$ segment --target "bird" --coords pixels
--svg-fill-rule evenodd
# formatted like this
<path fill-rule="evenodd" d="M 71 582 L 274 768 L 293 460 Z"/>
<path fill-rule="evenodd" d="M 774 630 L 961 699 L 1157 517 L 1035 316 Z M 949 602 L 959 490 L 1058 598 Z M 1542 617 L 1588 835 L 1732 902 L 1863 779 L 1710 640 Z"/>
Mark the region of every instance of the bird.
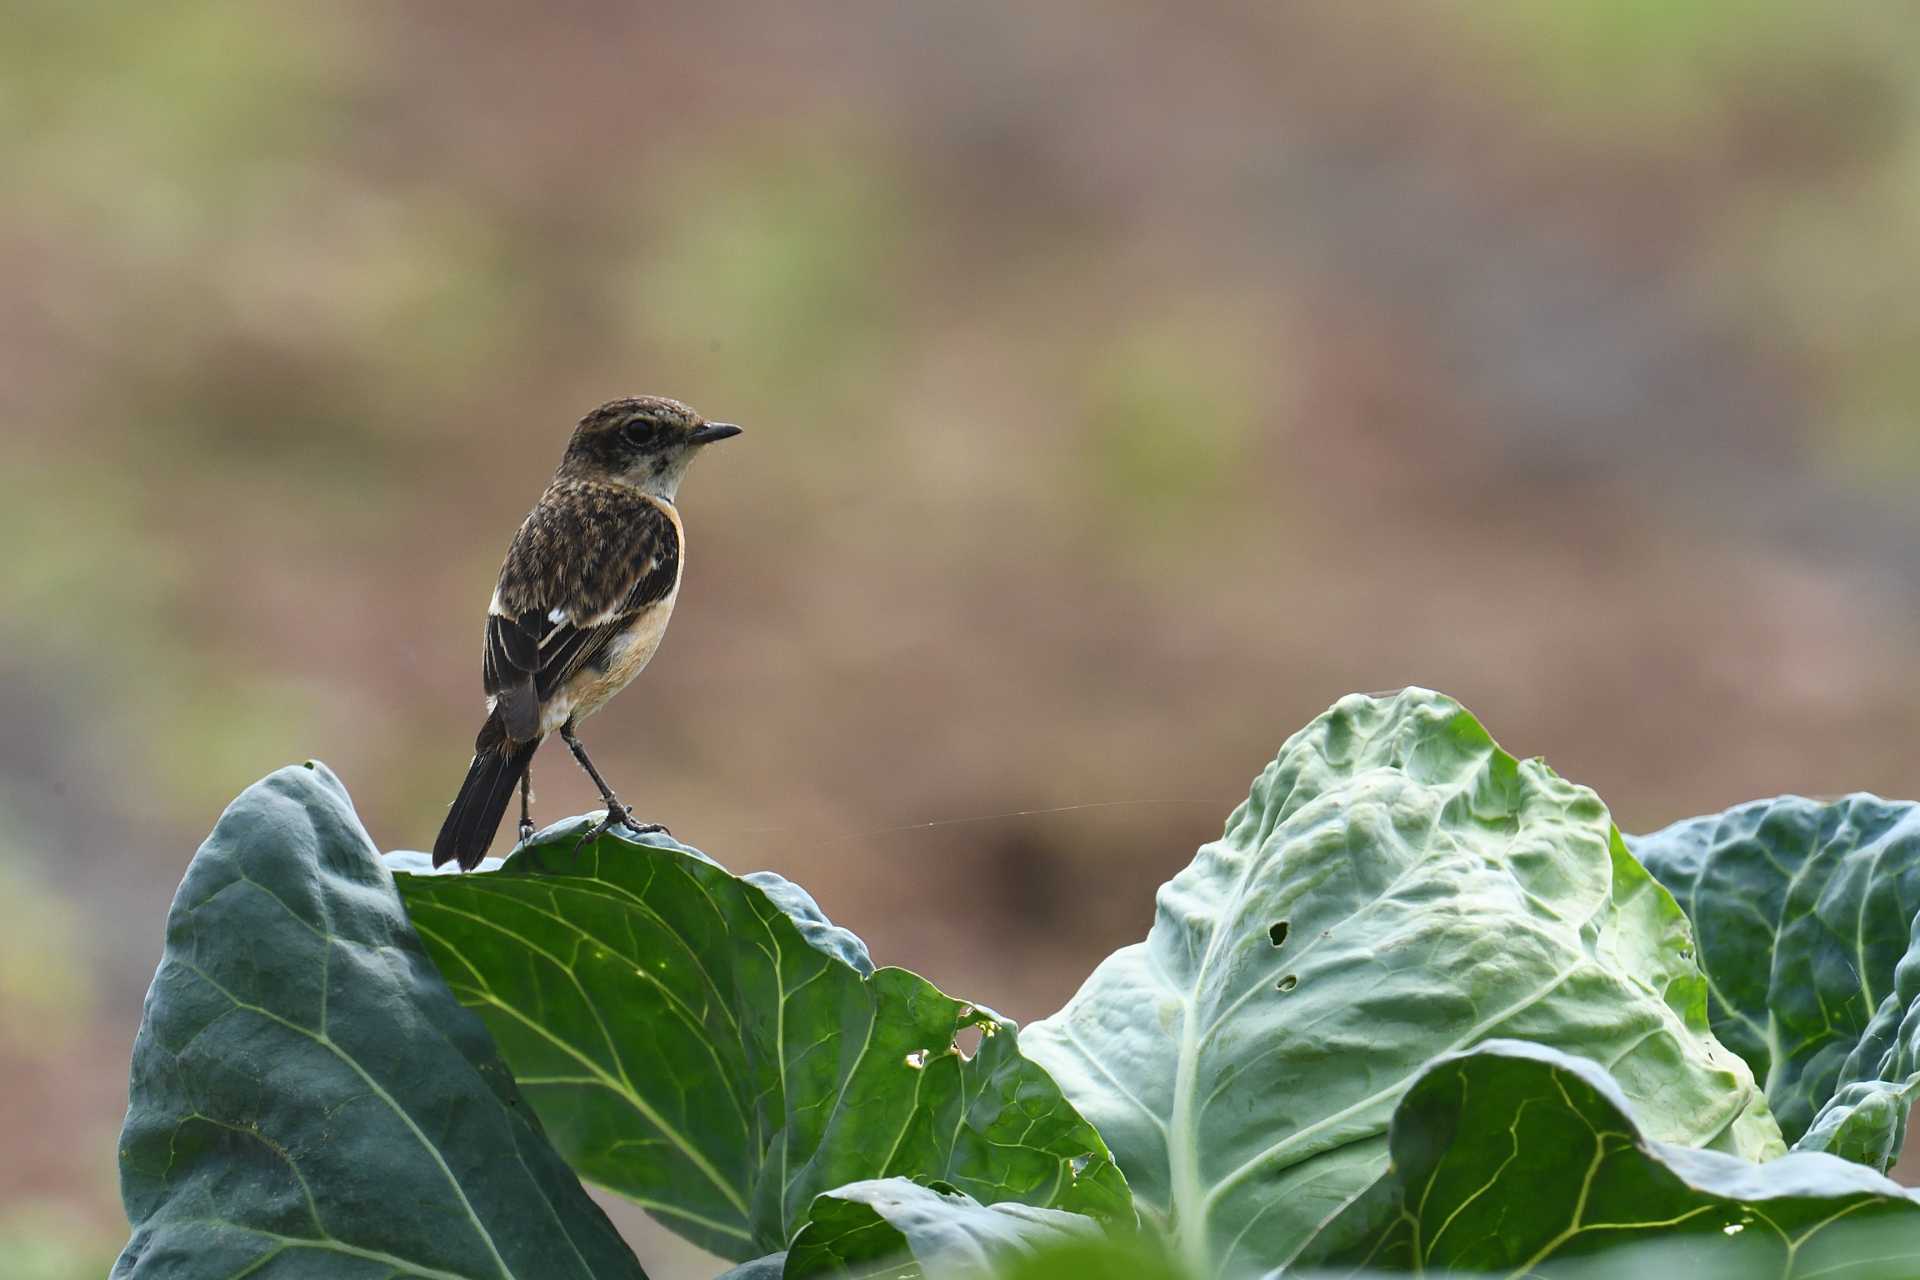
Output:
<path fill-rule="evenodd" d="M 553 477 L 511 541 L 488 606 L 482 667 L 487 716 L 477 735 L 471 764 L 434 843 L 433 864 L 472 869 L 483 859 L 517 787 L 521 798 L 520 842 L 532 837 L 531 762 L 546 737 L 558 733 L 606 802 L 606 816 L 582 837 L 590 840 L 618 823 L 641 834 L 666 830 L 657 823 L 638 823 L 592 762 L 577 734 L 577 726 L 638 676 L 659 647 L 678 595 L 684 563 L 685 530 L 675 500 L 691 459 L 712 443 L 741 434 L 739 426 L 706 420 L 682 402 L 658 396 L 633 396 L 610 401 L 579 419 Z"/>

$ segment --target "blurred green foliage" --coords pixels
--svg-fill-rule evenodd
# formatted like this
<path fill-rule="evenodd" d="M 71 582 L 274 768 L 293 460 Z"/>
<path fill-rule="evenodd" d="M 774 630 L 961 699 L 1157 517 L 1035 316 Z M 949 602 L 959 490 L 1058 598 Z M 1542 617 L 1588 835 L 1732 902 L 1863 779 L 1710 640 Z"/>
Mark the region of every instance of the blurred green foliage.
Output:
<path fill-rule="evenodd" d="M 1502 50 L 1506 71 L 1523 85 L 1532 80 L 1602 142 L 1630 130 L 1671 128 L 1714 116 L 1730 79 L 1753 73 L 1776 50 L 1815 20 L 1805 7 L 1790 0 L 1693 0 L 1689 4 L 1655 0 L 1535 4 L 1522 0 L 1496 0 L 1462 12 L 1466 34 Z"/>
<path fill-rule="evenodd" d="M 206 236 L 221 219 L 206 214 L 270 194 L 275 174 L 236 161 L 304 150 L 339 133 L 348 121 L 327 108 L 342 104 L 332 89 L 353 48 L 325 10 L 308 10 L 297 40 L 252 14 L 206 0 L 171 0 L 136 6 L 63 4 L 56 0 L 26 0 L 10 8 L 10 38 L 0 52 L 6 144 L 14 160 L 3 180 L 32 210 L 67 217 L 85 210 L 126 249 L 177 253 L 183 239 Z"/>
<path fill-rule="evenodd" d="M 1152 1238 L 1144 1235 L 1133 1241 L 1113 1239 L 1054 1245 L 995 1272 L 995 1280 L 1176 1280 L 1189 1280 L 1185 1273 Z"/>
<path fill-rule="evenodd" d="M 884 382 L 888 363 L 898 356 L 898 334 L 912 263 L 904 257 L 915 214 L 884 150 L 855 156 L 813 154 L 800 142 L 787 146 L 759 143 L 677 167 L 657 181 L 690 197 L 660 201 L 653 191 L 638 195 L 665 215 L 659 241 L 642 258 L 621 300 L 638 335 L 673 352 L 676 364 L 725 372 L 728 385 L 746 398 L 805 406 L 790 419 L 793 429 L 814 434 L 832 431 L 824 457 L 838 458 L 861 443 L 868 416 L 857 411 L 860 394 Z"/>
<path fill-rule="evenodd" d="M 1190 519 L 1198 505 L 1228 498 L 1243 473 L 1256 427 L 1256 401 L 1229 329 L 1202 338 L 1201 326 L 1163 324 L 1129 334 L 1097 353 L 1080 418 L 1082 440 L 1103 509 L 1112 513 L 1130 555 L 1161 549 L 1178 555 L 1209 523 Z M 1144 516 L 1156 538 L 1142 541 L 1127 523 Z"/>
<path fill-rule="evenodd" d="M 94 1015 L 95 999 L 89 957 L 81 940 L 82 918 L 73 904 L 19 867 L 13 856 L 0 860 L 0 1051 L 54 1064 L 68 1051 Z"/>
<path fill-rule="evenodd" d="M 1546 138 L 1573 141 L 1597 163 L 1616 156 L 1664 173 L 1689 207 L 1674 233 L 1697 241 L 1700 261 L 1690 282 L 1707 305 L 1763 341 L 1772 340 L 1827 405 L 1807 427 L 1806 452 L 1850 484 L 1905 487 L 1920 468 L 1920 432 L 1914 428 L 1920 369 L 1910 355 L 1920 340 L 1920 275 L 1907 232 L 1920 218 L 1920 85 L 1911 74 L 1913 14 L 1896 6 L 1813 7 L 1788 0 L 1712 0 L 1679 4 L 1650 0 L 1549 4 L 1499 0 L 1463 12 L 1468 42 L 1493 51 L 1501 73 L 1493 92 L 1547 112 L 1526 126 Z"/>
<path fill-rule="evenodd" d="M 0 1258 L 5 1258 L 8 1280 L 97 1280 L 111 1269 L 118 1250 L 118 1241 L 105 1245 L 83 1223 L 57 1209 L 18 1203 L 0 1213 Z"/>

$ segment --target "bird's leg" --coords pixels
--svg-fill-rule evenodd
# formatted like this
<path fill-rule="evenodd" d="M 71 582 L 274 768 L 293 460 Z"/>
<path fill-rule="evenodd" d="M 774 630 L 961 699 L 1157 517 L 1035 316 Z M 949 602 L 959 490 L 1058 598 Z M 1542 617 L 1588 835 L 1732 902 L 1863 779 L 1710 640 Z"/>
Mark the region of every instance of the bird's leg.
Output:
<path fill-rule="evenodd" d="M 522 857 L 530 866 L 535 874 L 544 875 L 549 874 L 548 869 L 532 847 L 526 847 L 534 834 L 534 825 L 531 818 L 530 806 L 531 802 L 530 769 L 521 776 L 521 805 L 522 811 L 519 826 L 519 847 L 523 847 Z"/>
<path fill-rule="evenodd" d="M 618 798 L 593 764 L 569 722 L 561 727 L 560 732 L 571 752 L 598 789 L 606 805 L 608 822 L 630 823 L 631 812 Z"/>
<path fill-rule="evenodd" d="M 581 844 L 596 838 L 616 824 L 624 825 L 637 834 L 668 833 L 663 825 L 655 823 L 637 823 L 631 810 L 621 802 L 602 777 L 591 761 L 570 722 L 561 726 L 560 733 L 577 760 L 599 790 L 607 807 L 606 817 L 582 837 Z"/>

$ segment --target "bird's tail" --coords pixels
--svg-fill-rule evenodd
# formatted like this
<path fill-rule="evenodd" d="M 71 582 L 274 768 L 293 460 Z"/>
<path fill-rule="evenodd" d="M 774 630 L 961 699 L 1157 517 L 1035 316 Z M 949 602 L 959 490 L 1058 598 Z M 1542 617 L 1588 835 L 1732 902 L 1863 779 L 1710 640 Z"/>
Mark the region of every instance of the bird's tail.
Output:
<path fill-rule="evenodd" d="M 478 865 L 492 841 L 517 785 L 525 774 L 540 741 L 519 744 L 488 732 L 494 725 L 491 721 L 483 728 L 474 758 L 433 847 L 433 864 L 437 867 L 456 860 L 464 871 Z"/>

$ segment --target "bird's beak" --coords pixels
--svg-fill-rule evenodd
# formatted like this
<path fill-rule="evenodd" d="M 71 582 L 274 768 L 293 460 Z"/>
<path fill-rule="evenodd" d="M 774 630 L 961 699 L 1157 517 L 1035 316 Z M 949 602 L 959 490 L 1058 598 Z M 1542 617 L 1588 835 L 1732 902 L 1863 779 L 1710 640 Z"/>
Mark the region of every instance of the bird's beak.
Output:
<path fill-rule="evenodd" d="M 725 423 L 715 423 L 709 422 L 691 432 L 689 438 L 693 444 L 704 445 L 741 434 L 743 429 L 736 425 Z"/>

